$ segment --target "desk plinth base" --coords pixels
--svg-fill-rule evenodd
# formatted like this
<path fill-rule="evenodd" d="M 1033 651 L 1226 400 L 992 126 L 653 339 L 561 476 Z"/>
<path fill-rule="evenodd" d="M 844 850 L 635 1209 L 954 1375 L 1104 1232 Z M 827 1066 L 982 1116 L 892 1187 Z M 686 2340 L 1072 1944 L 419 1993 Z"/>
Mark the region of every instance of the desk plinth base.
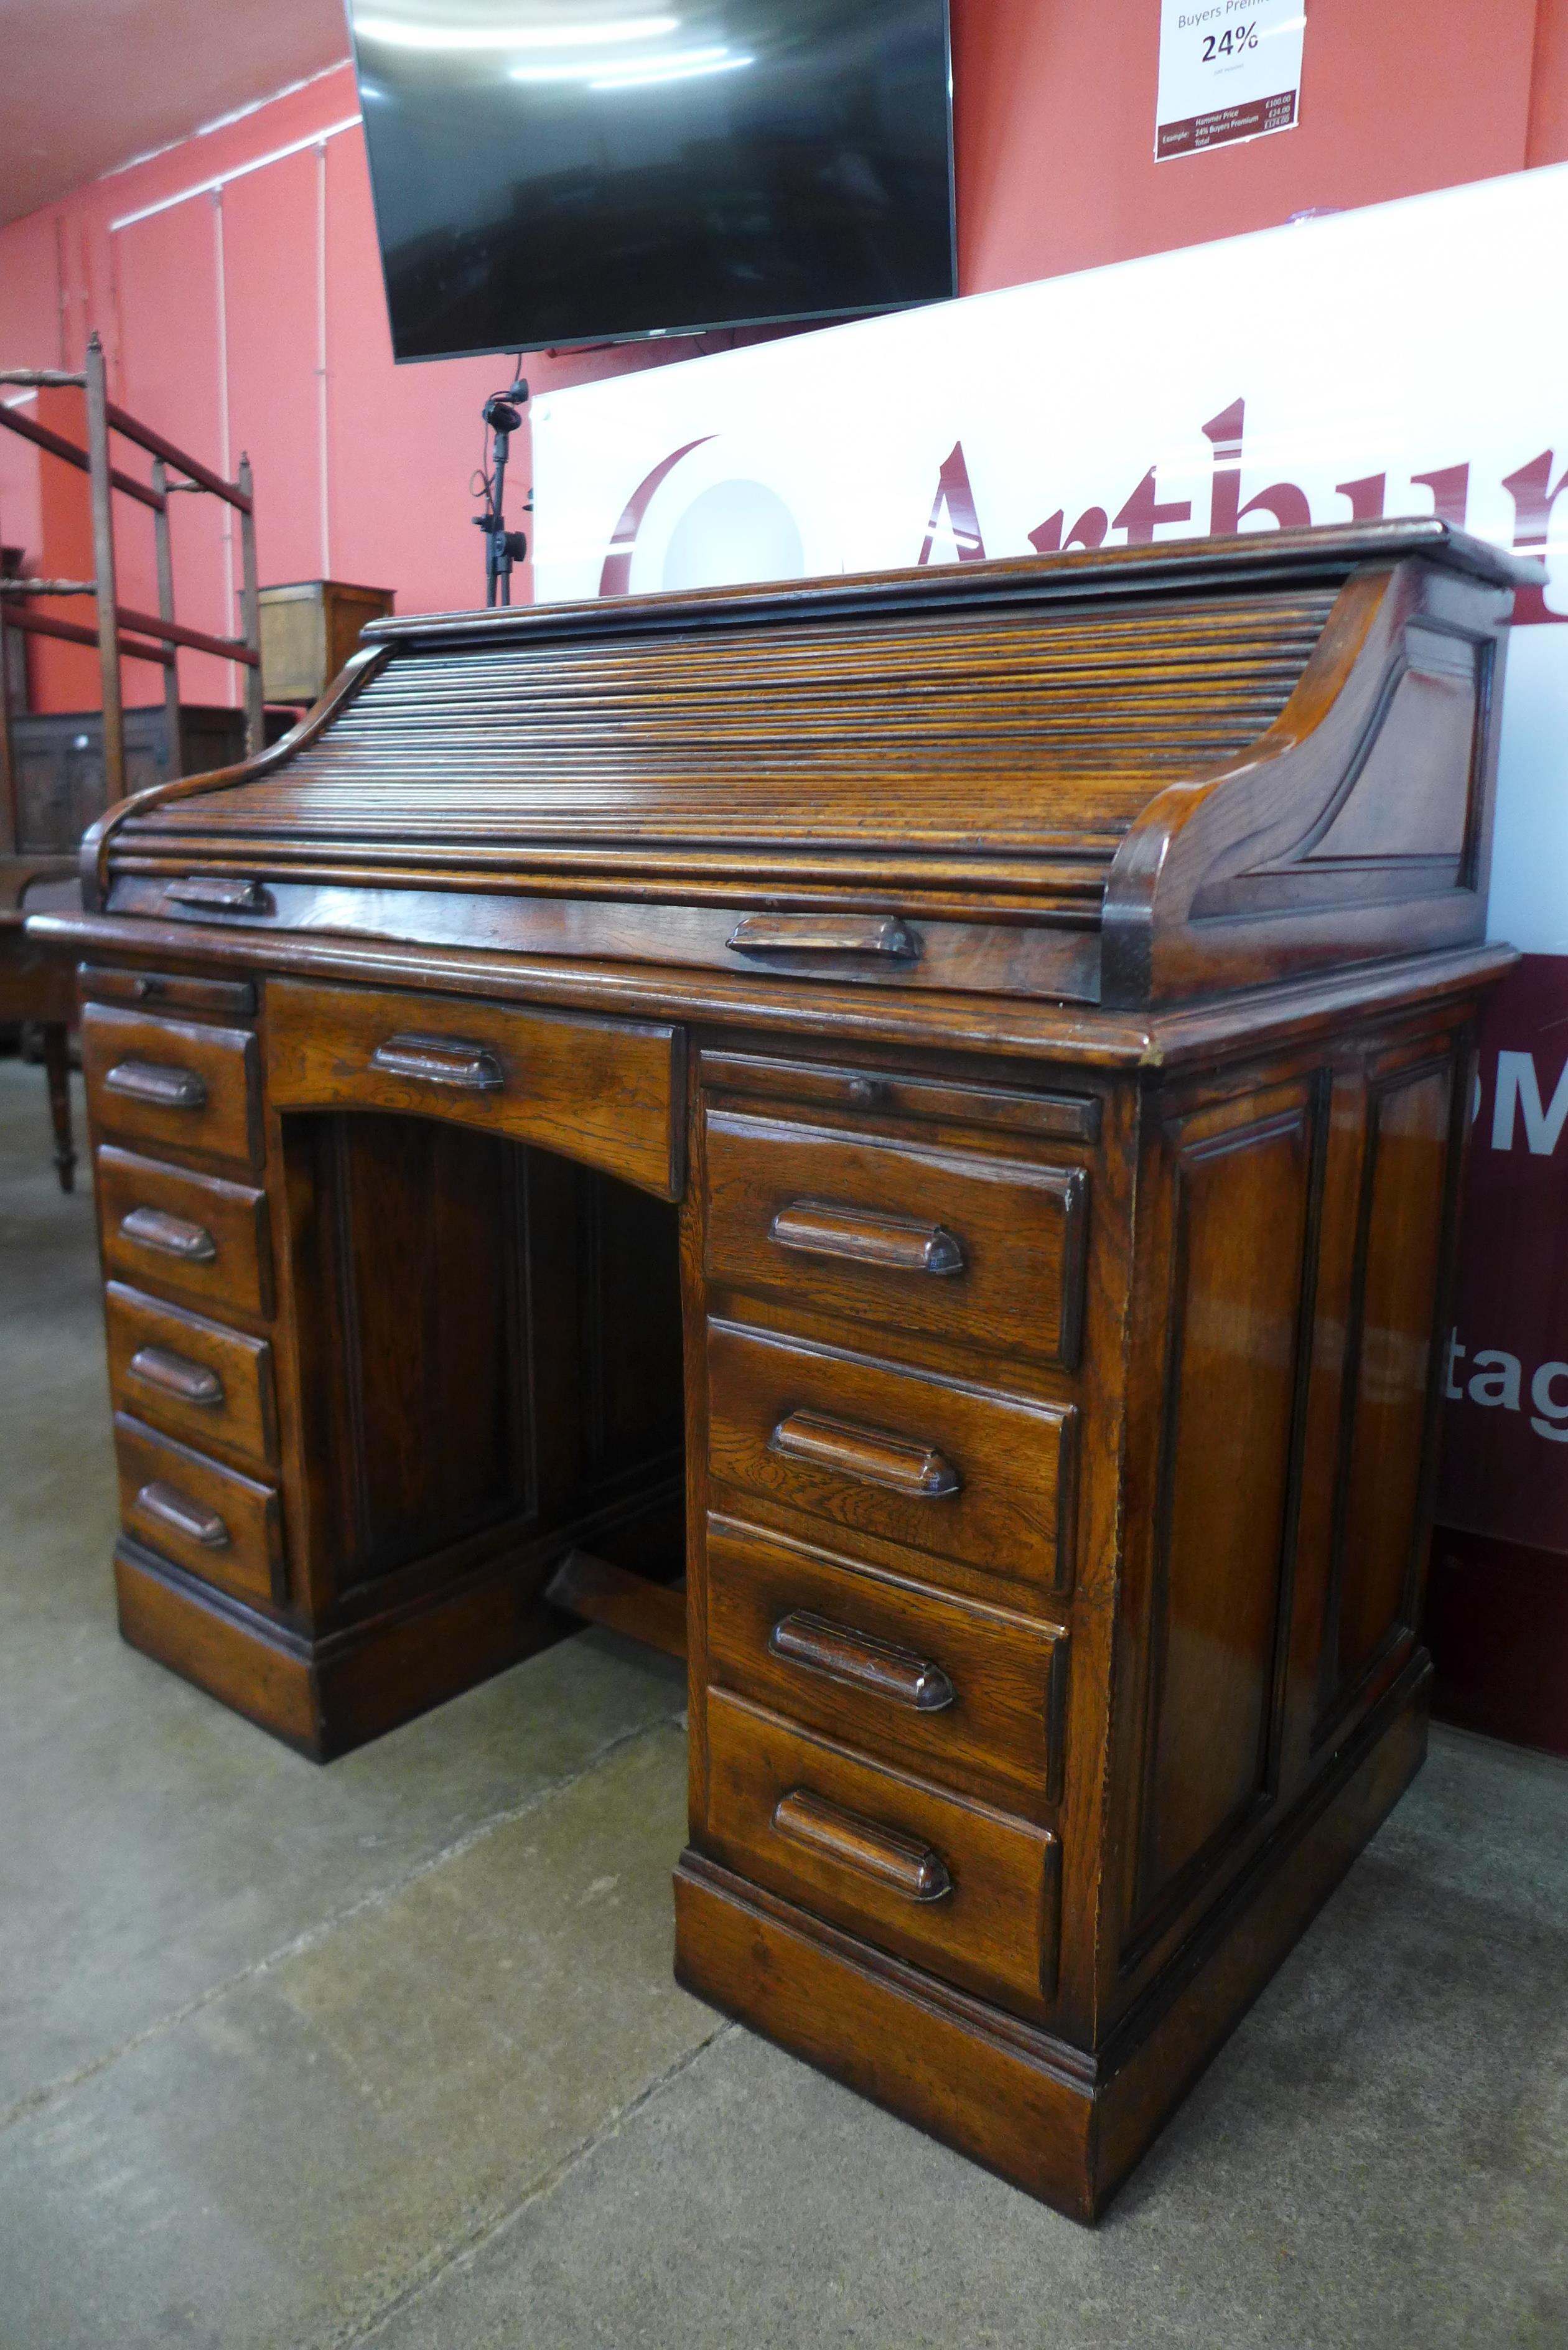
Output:
<path fill-rule="evenodd" d="M 114 1556 L 119 1625 L 125 1640 L 315 1761 L 330 1761 L 522 1660 L 573 1628 L 540 1595 L 550 1567 L 535 1554 L 504 1559 L 482 1577 L 440 1592 L 417 1608 L 379 1617 L 312 1643 L 122 1539 Z"/>
<path fill-rule="evenodd" d="M 1097 2054 L 1080 2050 L 866 1944 L 753 1886 L 689 1847 L 676 1869 L 677 1979 L 691 1991 L 1075 2220 L 1094 2222 L 1412 1780 L 1426 1753 L 1430 1667 L 1420 1651 L 1371 1717 L 1268 1844 L 1240 1883 Z"/>

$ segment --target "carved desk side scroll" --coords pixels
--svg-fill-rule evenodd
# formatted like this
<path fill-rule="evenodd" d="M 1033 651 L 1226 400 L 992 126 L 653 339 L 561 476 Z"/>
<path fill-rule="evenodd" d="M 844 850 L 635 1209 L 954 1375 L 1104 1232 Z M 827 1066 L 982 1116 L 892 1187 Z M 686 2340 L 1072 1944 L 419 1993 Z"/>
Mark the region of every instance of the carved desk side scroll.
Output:
<path fill-rule="evenodd" d="M 677 1871 L 678 1971 L 690 1986 L 1067 2212 L 1094 2217 L 1420 1763 L 1428 1667 L 1418 1639 L 1434 1386 L 1476 1004 L 1509 955 L 1481 943 L 1504 629 L 1519 565 L 1435 522 L 1376 525 L 777 588 L 381 624 L 304 725 L 263 758 L 126 803 L 84 845 L 85 911 L 35 926 L 79 957 L 124 1518 L 115 1570 L 127 1638 L 311 1754 L 341 1752 L 560 1634 L 548 1591 L 678 1646 L 682 1569 L 691 1705 L 691 1842 Z"/>

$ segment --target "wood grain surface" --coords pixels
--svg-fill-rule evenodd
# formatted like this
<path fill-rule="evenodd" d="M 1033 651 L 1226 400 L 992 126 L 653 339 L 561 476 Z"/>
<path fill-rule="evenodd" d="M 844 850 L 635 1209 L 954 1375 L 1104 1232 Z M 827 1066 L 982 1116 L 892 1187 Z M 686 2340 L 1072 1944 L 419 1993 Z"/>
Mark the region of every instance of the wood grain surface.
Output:
<path fill-rule="evenodd" d="M 681 1190 L 680 1146 L 683 1137 L 682 1038 L 670 1027 L 556 1015 L 481 1004 L 464 1005 L 460 1018 L 443 1014 L 417 994 L 315 989 L 279 980 L 268 987 L 268 1091 L 277 1109 L 358 1107 L 445 1118 L 554 1149 L 671 1199 Z M 462 1074 L 477 1055 L 488 1056 L 493 1078 L 477 1084 Z"/>
<path fill-rule="evenodd" d="M 138 1287 L 167 1291 L 244 1317 L 265 1318 L 271 1311 L 271 1254 L 264 1191 L 160 1161 L 106 1143 L 95 1154 L 100 1241 L 106 1267 Z"/>
<path fill-rule="evenodd" d="M 81 1019 L 82 1060 L 96 1133 L 179 1158 L 254 1168 L 260 1160 L 259 1074 L 254 1036 L 248 1032 L 164 1018 L 88 1003 Z"/>

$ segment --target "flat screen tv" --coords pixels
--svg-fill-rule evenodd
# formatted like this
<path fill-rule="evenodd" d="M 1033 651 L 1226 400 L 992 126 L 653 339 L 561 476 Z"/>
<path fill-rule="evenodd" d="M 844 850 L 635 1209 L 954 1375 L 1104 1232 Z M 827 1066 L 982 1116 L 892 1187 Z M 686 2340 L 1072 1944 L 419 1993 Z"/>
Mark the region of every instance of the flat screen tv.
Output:
<path fill-rule="evenodd" d="M 846 317 L 950 297 L 955 291 L 948 0 L 350 0 L 350 15 L 395 357 L 413 360 L 700 332 L 715 327 Z"/>

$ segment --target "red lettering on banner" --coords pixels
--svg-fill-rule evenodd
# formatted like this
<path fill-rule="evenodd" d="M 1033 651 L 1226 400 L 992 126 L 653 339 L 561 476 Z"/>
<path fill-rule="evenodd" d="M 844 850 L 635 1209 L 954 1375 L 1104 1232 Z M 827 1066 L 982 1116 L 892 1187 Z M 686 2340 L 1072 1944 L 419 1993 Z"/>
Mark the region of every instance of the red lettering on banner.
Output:
<path fill-rule="evenodd" d="M 1063 543 L 1065 549 L 1078 546 L 1087 549 L 1097 549 L 1103 543 L 1109 525 L 1106 510 L 1096 504 L 1088 508 L 1077 518 Z"/>
<path fill-rule="evenodd" d="M 1215 468 L 1211 494 L 1210 536 L 1237 535 L 1242 519 L 1254 513 L 1270 513 L 1281 527 L 1309 527 L 1313 517 L 1305 493 L 1290 482 L 1275 483 L 1259 493 L 1243 505 L 1240 502 L 1241 465 L 1244 442 L 1245 400 L 1241 398 L 1200 428 L 1213 446 Z"/>
<path fill-rule="evenodd" d="M 1241 396 L 1199 427 L 1213 450 L 1208 536 L 1236 536 L 1247 518 L 1266 514 L 1282 528 L 1307 527 L 1313 520 L 1309 498 L 1297 484 L 1276 481 L 1242 502 L 1241 482 L 1245 451 L 1246 400 Z M 1150 466 L 1110 520 L 1105 506 L 1088 505 L 1068 529 L 1061 506 L 1027 533 L 1028 543 L 1043 556 L 1077 547 L 1099 548 L 1111 529 L 1125 530 L 1128 546 L 1150 546 L 1160 525 L 1179 525 L 1192 519 L 1190 500 L 1160 501 L 1156 467 Z M 1568 463 L 1553 482 L 1554 452 L 1549 450 L 1502 480 L 1515 505 L 1514 548 L 1521 553 L 1541 555 L 1546 548 L 1556 503 L 1568 490 Z M 961 443 L 956 443 L 942 467 L 920 562 L 929 563 L 944 509 L 961 560 L 984 554 Z M 1463 461 L 1411 475 L 1411 484 L 1430 494 L 1434 516 L 1457 528 L 1468 527 L 1471 464 Z M 1336 483 L 1334 494 L 1348 500 L 1353 523 L 1375 522 L 1386 515 L 1388 474 L 1381 472 Z M 1515 592 L 1514 625 L 1568 621 L 1568 613 L 1549 610 L 1542 587 L 1527 586 Z"/>
<path fill-rule="evenodd" d="M 1157 494 L 1155 468 L 1149 468 L 1114 518 L 1113 527 L 1126 528 L 1128 546 L 1152 545 L 1157 525 L 1189 520 L 1192 513 L 1189 500 L 1160 504 Z"/>
<path fill-rule="evenodd" d="M 918 565 L 929 566 L 944 512 L 960 562 L 984 559 L 985 550 L 961 441 L 957 441 L 942 464 Z"/>
<path fill-rule="evenodd" d="M 617 523 L 603 563 L 597 593 L 603 598 L 628 593 L 632 562 L 641 525 L 653 495 L 676 465 L 686 455 L 714 435 L 705 435 L 683 444 L 660 461 L 644 477 L 628 500 Z"/>
<path fill-rule="evenodd" d="M 1552 510 L 1559 496 L 1568 485 L 1568 466 L 1552 487 L 1548 487 L 1554 453 L 1550 449 L 1502 481 L 1513 500 L 1516 516 L 1513 546 L 1521 553 L 1539 553 L 1546 545 Z M 1516 589 L 1513 615 L 1514 624 L 1568 621 L 1568 614 L 1548 609 L 1542 588 L 1532 586 Z"/>
<path fill-rule="evenodd" d="M 1310 504 L 1303 492 L 1294 484 L 1282 482 L 1271 485 L 1248 501 L 1241 509 L 1241 519 L 1259 511 L 1272 514 L 1279 526 L 1285 528 L 1303 528 L 1311 525 L 1312 518 Z"/>
<path fill-rule="evenodd" d="M 1064 551 L 1076 547 L 1091 550 L 1101 546 L 1110 525 L 1106 510 L 1099 506 L 1091 506 L 1080 515 L 1064 539 L 1064 510 L 1060 509 L 1026 535 L 1036 552 L 1043 555 Z"/>
<path fill-rule="evenodd" d="M 1428 488 L 1432 492 L 1434 516 L 1456 527 L 1463 528 L 1466 524 L 1469 467 L 1467 463 L 1411 476 L 1414 484 Z"/>
<path fill-rule="evenodd" d="M 1386 474 L 1379 473 L 1335 484 L 1336 494 L 1344 495 L 1350 501 L 1353 521 L 1370 521 L 1383 519 L 1385 512 Z"/>
<path fill-rule="evenodd" d="M 1213 447 L 1214 462 L 1210 528 L 1210 536 L 1234 536 L 1240 525 L 1240 473 L 1245 412 L 1245 401 L 1239 398 L 1233 404 L 1200 427 Z"/>

